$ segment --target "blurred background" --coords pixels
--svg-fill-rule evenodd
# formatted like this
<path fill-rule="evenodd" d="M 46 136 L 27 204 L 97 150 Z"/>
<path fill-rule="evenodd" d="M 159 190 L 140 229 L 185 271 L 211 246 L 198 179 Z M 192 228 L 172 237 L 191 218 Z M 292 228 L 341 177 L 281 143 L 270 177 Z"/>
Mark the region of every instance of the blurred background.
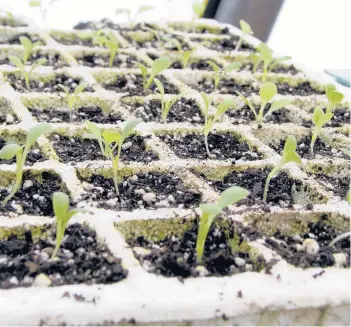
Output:
<path fill-rule="evenodd" d="M 319 71 L 325 70 L 343 72 L 346 79 L 350 80 L 351 48 L 349 22 L 351 10 L 351 0 L 207 0 L 208 6 L 205 16 L 209 17 L 238 26 L 239 19 L 244 19 L 252 26 L 256 36 L 267 43 L 274 50 L 280 53 L 291 55 L 295 61 L 302 63 L 312 69 Z M 137 20 L 189 20 L 192 16 L 192 0 L 42 0 L 43 7 L 50 3 L 47 11 L 46 22 L 50 28 L 70 29 L 79 21 L 96 20 L 106 17 L 116 21 L 127 21 L 127 15 L 114 15 L 117 8 L 129 8 L 135 11 L 142 5 L 152 5 L 155 9 L 141 14 Z M 25 15 L 36 21 L 38 25 L 45 26 L 39 7 L 30 7 L 27 0 L 0 0 L 0 8 L 10 9 L 14 14 Z"/>

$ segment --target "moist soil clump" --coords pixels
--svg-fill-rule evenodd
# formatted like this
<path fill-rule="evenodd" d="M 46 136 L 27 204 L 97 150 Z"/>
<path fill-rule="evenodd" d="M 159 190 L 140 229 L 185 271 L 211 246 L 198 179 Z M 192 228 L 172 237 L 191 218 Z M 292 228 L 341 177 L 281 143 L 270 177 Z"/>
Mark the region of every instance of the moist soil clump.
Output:
<path fill-rule="evenodd" d="M 175 152 L 175 154 L 181 158 L 188 159 L 190 158 L 203 160 L 208 159 L 224 160 L 228 159 L 246 161 L 258 160 L 262 157 L 256 152 L 250 150 L 248 145 L 233 134 L 227 133 L 210 133 L 208 137 L 208 141 L 211 157 L 210 159 L 206 151 L 205 144 L 204 135 L 190 134 L 185 136 L 177 135 L 163 135 L 158 137 L 170 146 L 171 150 Z"/>
<path fill-rule="evenodd" d="M 297 86 L 290 86 L 288 83 L 284 82 L 282 83 L 278 83 L 277 86 L 277 90 L 280 95 L 291 95 L 308 96 L 318 94 L 324 94 L 324 90 L 319 90 L 313 87 L 310 83 L 311 82 L 304 82 L 300 84 Z"/>
<path fill-rule="evenodd" d="M 256 205 L 268 206 L 269 205 L 278 205 L 282 207 L 289 207 L 293 206 L 292 189 L 295 183 L 295 187 L 300 187 L 301 183 L 293 180 L 284 172 L 280 172 L 275 178 L 271 179 L 269 186 L 267 198 L 267 205 L 263 200 L 263 196 L 266 179 L 270 171 L 269 169 L 263 170 L 246 171 L 238 172 L 235 171 L 229 174 L 221 181 L 211 181 L 202 176 L 207 182 L 210 185 L 215 188 L 215 190 L 221 193 L 226 189 L 234 185 L 242 187 L 250 191 L 249 197 L 238 202 L 238 205 L 245 205 L 249 207 Z"/>
<path fill-rule="evenodd" d="M 62 36 L 58 37 L 51 35 L 55 41 L 61 44 L 66 45 L 77 45 L 90 47 L 94 47 L 97 45 L 94 45 L 91 38 L 83 39 L 78 37 L 74 37 L 74 39 Z"/>
<path fill-rule="evenodd" d="M 112 284 L 121 281 L 127 277 L 128 271 L 122 267 L 121 259 L 114 257 L 105 244 L 101 244 L 97 238 L 96 232 L 85 226 L 76 224 L 70 226 L 66 229 L 64 238 L 61 247 L 55 260 L 49 260 L 55 247 L 55 228 L 48 226 L 45 232 L 46 239 L 33 240 L 34 238 L 30 230 L 25 231 L 23 237 L 11 236 L 4 240 L 0 240 L 0 288 L 5 289 L 20 287 L 29 287 L 39 282 L 35 279 L 41 274 L 43 274 L 52 281 L 50 286 L 56 286 L 74 284 L 85 284 L 89 285 L 98 284 Z"/>
<path fill-rule="evenodd" d="M 329 176 L 324 174 L 315 174 L 314 177 L 319 183 L 323 185 L 323 187 L 329 191 L 331 191 L 336 195 L 342 198 L 343 199 L 345 198 L 350 186 L 350 176 L 340 178 L 332 177 Z"/>
<path fill-rule="evenodd" d="M 21 33 L 13 36 L 11 36 L 6 40 L 0 40 L 0 44 L 4 44 L 17 45 L 21 44 L 20 41 L 20 37 L 24 36 L 29 38 L 32 42 L 32 43 L 39 42 L 40 42 L 40 45 L 46 44 L 45 43 L 38 35 L 26 33 Z"/>
<path fill-rule="evenodd" d="M 34 52 L 30 57 L 28 60 L 26 65 L 31 65 L 37 60 L 41 58 L 46 58 L 47 60 L 45 64 L 45 66 L 51 66 L 55 69 L 69 66 L 68 65 L 60 56 L 59 53 L 48 53 Z M 5 65 L 5 64 L 14 66 L 13 65 L 10 61 L 9 58 L 5 58 L 7 59 L 0 60 L 0 65 Z"/>
<path fill-rule="evenodd" d="M 1 112 L 2 108 L 0 108 L 0 125 L 3 126 L 7 126 L 15 124 L 19 122 L 19 121 L 15 114 L 8 112 Z"/>
<path fill-rule="evenodd" d="M 46 82 L 34 80 L 30 80 L 30 89 L 28 90 L 25 84 L 23 77 L 16 74 L 10 73 L 6 75 L 6 79 L 15 90 L 22 93 L 33 92 L 37 92 L 54 93 L 63 92 L 63 90 L 57 85 L 61 84 L 67 87 L 70 93 L 73 93 L 75 89 L 80 83 L 80 79 L 71 77 L 61 74 L 55 76 L 53 80 L 46 81 Z M 87 92 L 94 92 L 93 87 L 87 86 L 84 91 Z"/>
<path fill-rule="evenodd" d="M 279 73 L 293 75 L 293 76 L 298 74 L 300 71 L 296 69 L 294 65 L 284 66 L 280 66 L 276 65 L 272 70 L 269 71 L 275 73 Z M 245 63 L 241 66 L 240 71 L 247 71 L 252 72 L 253 70 L 253 64 L 249 63 Z M 261 66 L 257 68 L 257 72 L 261 72 L 262 74 L 263 70 Z"/>
<path fill-rule="evenodd" d="M 72 123 L 83 123 L 86 119 L 95 123 L 106 124 L 117 124 L 123 121 L 123 119 L 119 113 L 113 112 L 106 113 L 99 107 L 90 106 L 86 106 L 72 112 Z M 68 108 L 66 110 L 48 109 L 30 109 L 29 110 L 36 119 L 40 122 L 63 123 L 70 123 L 70 112 Z"/>
<path fill-rule="evenodd" d="M 89 160 L 109 160 L 102 155 L 98 142 L 95 140 L 85 139 L 63 136 L 56 134 L 53 142 L 53 146 L 60 159 L 65 163 L 72 163 L 83 162 Z M 121 157 L 121 161 L 128 161 L 149 163 L 150 162 L 158 159 L 157 155 L 150 150 L 147 150 L 145 144 L 145 138 L 137 135 L 132 135 L 126 139 L 122 147 Z"/>
<path fill-rule="evenodd" d="M 234 36 L 230 37 L 232 38 L 228 38 L 217 40 L 206 40 L 199 38 L 192 38 L 192 41 L 197 42 L 198 42 L 207 48 L 213 50 L 221 52 L 226 51 L 234 51 L 236 46 L 239 39 L 238 37 Z M 239 50 L 240 51 L 246 51 L 253 52 L 255 51 L 254 47 L 245 42 L 243 42 Z"/>
<path fill-rule="evenodd" d="M 152 209 L 172 207 L 185 208 L 192 208 L 198 206 L 200 202 L 200 194 L 191 190 L 187 189 L 181 179 L 173 173 L 164 173 L 150 172 L 150 173 L 134 175 L 123 179 L 119 184 L 119 200 L 117 197 L 113 180 L 99 175 L 93 175 L 84 183 L 87 194 L 84 200 L 94 201 L 98 207 L 114 210 L 124 210 L 131 211 L 137 209 Z"/>
<path fill-rule="evenodd" d="M 333 254 L 342 253 L 346 256 L 346 261 L 344 267 L 350 267 L 350 237 L 346 238 L 338 242 L 331 248 L 328 244 L 339 235 L 332 227 L 324 222 L 324 218 L 323 215 L 318 222 L 309 222 L 308 225 L 309 232 L 302 234 L 298 234 L 294 236 L 284 236 L 278 231 L 275 233 L 274 238 L 267 238 L 265 242 L 267 246 L 273 249 L 287 261 L 288 263 L 301 268 L 320 267 L 329 267 L 335 265 L 335 259 Z M 302 246 L 304 239 L 313 239 L 319 244 L 319 250 L 316 255 L 312 255 L 305 252 Z"/>
<path fill-rule="evenodd" d="M 204 119 L 198 106 L 194 99 L 187 99 L 183 97 L 174 104 L 171 108 L 168 114 L 167 118 L 167 122 L 187 122 L 197 124 L 199 123 L 204 124 Z M 132 104 L 133 108 L 131 110 L 137 117 L 141 118 L 146 122 L 163 122 L 162 117 L 161 101 L 157 100 L 146 100 L 145 104 L 136 105 L 138 104 Z"/>
<path fill-rule="evenodd" d="M 81 65 L 91 67 L 109 67 L 109 55 L 93 54 L 87 54 L 82 57 L 78 58 L 76 58 L 78 63 Z M 134 68 L 138 66 L 134 62 L 139 60 L 135 57 L 135 56 L 123 54 L 117 54 L 114 59 L 112 66 L 114 67 L 121 68 Z"/>
<path fill-rule="evenodd" d="M 4 208 L 0 206 L 0 214 L 7 216 L 16 216 L 22 214 L 41 216 L 54 216 L 52 205 L 52 196 L 55 191 L 63 191 L 63 182 L 59 176 L 50 172 L 44 172 L 38 177 L 33 176 L 29 172 L 24 171 L 21 187 Z M 0 201 L 3 201 L 9 193 L 9 191 L 5 189 L 0 189 Z"/>
<path fill-rule="evenodd" d="M 265 261 L 261 256 L 253 257 L 250 253 L 250 247 L 247 242 L 256 240 L 260 235 L 258 231 L 250 227 L 244 227 L 240 224 L 229 221 L 221 221 L 212 225 L 205 243 L 203 261 L 201 267 L 196 260 L 196 243 L 198 231 L 198 223 L 194 220 L 190 229 L 187 230 L 182 237 L 171 236 L 156 242 L 152 242 L 141 236 L 127 241 L 134 251 L 136 257 L 147 271 L 153 273 L 167 277 L 177 277 L 181 278 L 211 276 L 226 276 L 249 271 L 253 271 L 257 272 L 263 269 L 265 265 Z M 143 248 L 142 252 L 136 249 Z"/>

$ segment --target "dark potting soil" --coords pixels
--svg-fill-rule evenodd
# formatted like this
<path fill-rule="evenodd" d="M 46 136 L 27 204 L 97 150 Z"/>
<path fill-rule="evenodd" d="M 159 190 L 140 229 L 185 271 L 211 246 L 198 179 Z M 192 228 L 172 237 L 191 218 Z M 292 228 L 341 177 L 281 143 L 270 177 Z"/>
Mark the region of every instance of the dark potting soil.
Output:
<path fill-rule="evenodd" d="M 61 161 L 65 163 L 72 163 L 83 162 L 89 160 L 107 160 L 101 153 L 101 151 L 98 142 L 95 140 L 76 138 L 70 138 L 66 136 L 55 135 L 55 138 L 53 142 L 53 146 Z M 126 139 L 122 147 L 121 157 L 121 161 L 132 161 L 148 163 L 158 159 L 157 155 L 150 150 L 146 150 L 145 145 L 145 138 L 137 135 L 132 135 Z"/>
<path fill-rule="evenodd" d="M 67 76 L 62 74 L 56 75 L 54 79 L 49 81 L 45 82 L 34 80 L 30 80 L 30 89 L 28 90 L 25 84 L 25 82 L 22 76 L 15 75 L 15 74 L 10 73 L 6 75 L 6 79 L 15 90 L 22 93 L 31 92 L 47 92 L 52 93 L 63 92 L 61 88 L 57 85 L 61 84 L 69 88 L 70 93 L 74 92 L 75 89 L 80 82 L 80 79 Z M 87 86 L 84 91 L 87 92 L 94 92 L 93 87 Z"/>
<path fill-rule="evenodd" d="M 130 210 L 147 208 L 149 209 L 169 207 L 174 207 L 187 208 L 199 206 L 201 195 L 198 193 L 187 189 L 181 179 L 173 173 L 167 173 L 149 172 L 151 173 L 140 174 L 129 177 L 125 177 L 119 184 L 119 202 L 116 195 L 114 183 L 111 177 L 108 179 L 99 175 L 94 175 L 86 181 L 91 184 L 86 188 L 87 194 L 87 200 L 92 200 L 98 202 L 98 207 L 102 207 L 106 209 L 132 211 Z"/>
<path fill-rule="evenodd" d="M 292 265 L 303 268 L 316 267 L 324 267 L 333 266 L 335 262 L 333 255 L 333 253 L 344 253 L 347 258 L 347 266 L 350 267 L 350 237 L 346 238 L 336 243 L 333 247 L 328 247 L 329 243 L 339 235 L 332 227 L 324 222 L 327 217 L 322 216 L 318 222 L 312 222 L 308 223 L 309 232 L 293 237 L 281 235 L 278 230 L 274 236 L 274 237 L 282 242 L 278 242 L 268 237 L 266 240 L 266 245 L 273 249 Z M 300 250 L 303 240 L 308 238 L 313 239 L 318 242 L 320 248 L 316 256 L 311 255 Z"/>
<path fill-rule="evenodd" d="M 324 91 L 315 89 L 310 83 L 311 82 L 306 82 L 302 83 L 297 86 L 290 86 L 288 83 L 284 82 L 282 83 L 278 83 L 277 86 L 278 93 L 282 95 L 292 95 L 307 96 L 317 94 L 324 94 Z"/>
<path fill-rule="evenodd" d="M 19 122 L 19 121 L 15 114 L 10 112 L 8 117 L 6 112 L 1 112 L 2 108 L 0 106 L 0 125 L 2 126 L 6 126 L 15 124 Z"/>
<path fill-rule="evenodd" d="M 55 41 L 61 44 L 66 45 L 78 45 L 82 46 L 95 47 L 95 46 L 93 43 L 91 38 L 89 39 L 84 39 L 77 37 L 76 36 L 73 40 L 71 37 L 72 36 L 65 38 L 65 37 L 61 35 L 60 38 L 51 35 Z"/>
<path fill-rule="evenodd" d="M 326 157 L 330 157 L 334 158 L 337 157 L 341 158 L 348 159 L 348 156 L 341 151 L 326 144 L 318 137 L 315 143 L 314 148 L 314 158 L 319 156 Z M 297 152 L 302 158 L 311 159 L 310 149 L 311 137 L 312 136 L 305 137 L 297 142 Z M 285 140 L 281 140 L 278 146 L 273 144 L 269 146 L 279 153 L 282 153 L 285 144 Z"/>
<path fill-rule="evenodd" d="M 327 175 L 323 174 L 313 174 L 314 178 L 326 189 L 334 192 L 334 194 L 339 196 L 343 199 L 345 198 L 350 186 L 350 176 L 339 178 L 331 177 Z"/>
<path fill-rule="evenodd" d="M 67 227 L 65 232 L 65 236 L 58 254 L 55 260 L 49 260 L 55 247 L 55 228 L 48 226 L 45 233 L 50 235 L 45 239 L 34 240 L 30 230 L 24 232 L 24 239 L 14 236 L 8 238 L 0 241 L 0 258 L 2 259 L 0 263 L 0 288 L 5 289 L 20 287 L 30 287 L 34 282 L 36 277 L 41 274 L 45 274 L 51 281 L 51 286 L 56 286 L 74 284 L 110 284 L 118 282 L 126 278 L 129 272 L 122 267 L 121 259 L 114 257 L 111 252 L 105 244 L 101 244 L 97 239 L 96 232 L 85 226 L 76 224 Z"/>
<path fill-rule="evenodd" d="M 143 80 L 141 75 L 125 75 L 119 76 L 113 81 L 109 81 L 101 84 L 107 90 L 114 91 L 118 93 L 122 93 L 127 92 L 130 96 L 137 95 L 141 95 L 145 94 L 156 93 L 157 89 L 155 83 L 152 83 L 148 90 L 144 90 L 143 85 Z M 176 86 L 170 83 L 161 75 L 156 77 L 161 81 L 164 87 L 165 94 L 179 94 L 179 91 Z"/>
<path fill-rule="evenodd" d="M 37 60 L 41 58 L 46 58 L 47 60 L 45 64 L 45 66 L 51 66 L 55 69 L 69 66 L 68 65 L 60 56 L 59 53 L 48 53 L 34 52 L 30 57 L 28 60 L 26 65 L 31 65 Z M 14 66 L 13 65 L 10 61 L 8 57 L 4 59 L 0 60 L 0 64 L 4 65 L 5 64 Z"/>
<path fill-rule="evenodd" d="M 232 36 L 232 37 L 224 39 L 218 40 L 206 40 L 199 38 L 192 38 L 191 40 L 195 42 L 198 42 L 209 49 L 221 52 L 226 51 L 234 51 L 236 46 L 239 39 L 237 36 Z M 255 48 L 249 44 L 245 42 L 243 42 L 239 50 L 239 51 L 243 51 L 254 52 Z"/>
<path fill-rule="evenodd" d="M 25 36 L 27 37 L 34 43 L 39 41 L 41 45 L 44 45 L 46 43 L 38 36 L 40 35 L 25 33 L 19 33 L 21 34 L 16 34 L 18 35 L 11 36 L 5 40 L 0 40 L 0 44 L 9 44 L 14 45 L 21 44 L 20 42 L 20 38 L 21 36 Z"/>
<path fill-rule="evenodd" d="M 295 75 L 301 72 L 294 67 L 296 66 L 291 65 L 289 66 L 277 66 L 272 69 L 271 72 L 278 73 L 294 75 Z M 253 70 L 253 64 L 249 63 L 245 63 L 241 66 L 240 70 L 243 71 L 248 71 L 252 72 Z M 262 72 L 262 67 L 261 65 L 257 68 L 257 72 Z"/>
<path fill-rule="evenodd" d="M 73 111 L 72 116 L 73 123 L 81 123 L 87 120 L 97 123 L 106 124 L 113 124 L 122 122 L 123 120 L 119 113 L 114 112 L 106 113 L 99 107 L 90 106 L 86 106 Z M 29 109 L 32 114 L 39 122 L 43 122 L 62 123 L 62 122 L 69 123 L 70 121 L 70 113 L 68 109 L 64 110 L 50 109 L 33 109 Z"/>
<path fill-rule="evenodd" d="M 224 177 L 223 181 L 209 181 L 203 176 L 201 177 L 206 180 L 208 184 L 215 188 L 215 190 L 221 193 L 228 188 L 235 185 L 242 187 L 250 191 L 249 196 L 245 199 L 241 200 L 237 205 L 243 205 L 252 206 L 256 204 L 265 206 L 268 204 L 277 205 L 284 207 L 290 207 L 293 205 L 292 190 L 294 183 L 297 189 L 301 184 L 299 181 L 295 181 L 288 176 L 285 172 L 280 172 L 275 178 L 271 179 L 268 190 L 267 203 L 263 203 L 263 195 L 266 179 L 270 171 L 268 168 L 264 170 L 251 170 L 240 172 L 233 172 Z"/>
<path fill-rule="evenodd" d="M 218 91 L 222 94 L 230 94 L 237 95 L 236 91 L 240 92 L 241 93 L 245 96 L 249 96 L 253 93 L 257 93 L 257 89 L 256 91 L 249 83 L 245 84 L 239 84 L 234 80 L 227 79 L 223 79 L 219 81 Z M 206 93 L 211 93 L 215 91 L 213 79 L 204 79 L 199 82 L 198 83 L 189 85 L 191 87 L 200 92 L 202 91 Z"/>
<path fill-rule="evenodd" d="M 249 227 L 244 227 L 240 224 L 229 221 L 212 224 L 205 243 L 202 267 L 198 267 L 196 259 L 196 244 L 198 229 L 198 222 L 194 220 L 189 230 L 185 231 L 184 235 L 180 238 L 172 236 L 156 242 L 152 242 L 141 236 L 134 239 L 126 240 L 131 247 L 140 247 L 149 250 L 147 254 L 134 251 L 135 256 L 145 268 L 150 272 L 167 277 L 178 277 L 183 278 L 205 276 L 226 276 L 249 271 L 259 271 L 263 269 L 266 263 L 260 255 L 253 261 L 249 254 L 250 248 L 247 242 L 256 240 L 260 235 L 258 231 Z"/>
<path fill-rule="evenodd" d="M 167 122 L 181 122 L 200 123 L 204 123 L 204 119 L 196 102 L 194 99 L 180 98 L 171 108 L 167 117 Z M 137 117 L 141 118 L 146 122 L 163 122 L 162 118 L 161 101 L 157 100 L 150 100 L 152 101 L 147 101 L 142 105 L 132 104 L 133 108 L 131 110 Z"/>
<path fill-rule="evenodd" d="M 229 117 L 235 118 L 236 121 L 233 123 L 246 123 L 253 122 L 255 121 L 255 117 L 253 112 L 252 111 L 249 107 L 245 105 L 242 109 L 236 110 L 229 110 L 226 112 Z M 283 108 L 276 111 L 265 117 L 266 113 L 270 110 L 271 104 L 267 104 L 265 108 L 264 109 L 264 115 L 263 113 L 264 118 L 263 122 L 268 123 L 280 124 L 284 123 L 288 123 L 291 121 L 286 117 L 287 109 Z M 257 114 L 258 113 L 260 108 L 256 106 L 255 110 Z"/>
<path fill-rule="evenodd" d="M 40 180 L 36 178 L 27 171 L 25 171 L 23 175 L 22 184 L 19 190 L 4 208 L 0 206 L 0 214 L 3 215 L 23 214 L 43 216 L 54 216 L 52 205 L 52 194 L 57 191 L 62 191 L 63 183 L 59 176 L 50 172 L 43 172 L 40 177 Z M 0 189 L 0 199 L 2 202 L 8 194 L 8 190 Z M 32 181 L 29 186 L 27 180 Z"/>
<path fill-rule="evenodd" d="M 227 159 L 249 161 L 260 159 L 262 157 L 257 152 L 251 151 L 246 143 L 233 134 L 227 133 L 209 133 L 208 140 L 209 148 L 212 159 L 223 160 Z M 209 159 L 206 151 L 204 135 L 190 134 L 185 136 L 169 135 L 163 135 L 159 136 L 163 141 L 167 143 L 177 156 L 186 159 L 191 158 L 204 160 L 205 159 Z"/>
<path fill-rule="evenodd" d="M 208 34 L 221 35 L 225 35 L 229 33 L 229 29 L 227 27 L 223 28 L 220 28 L 216 30 L 211 29 L 213 28 L 208 28 L 205 26 L 197 25 L 196 24 L 195 29 L 191 26 L 189 24 L 189 26 L 181 24 L 176 24 L 178 23 L 173 24 L 171 23 L 169 27 L 173 28 L 177 31 L 183 31 L 189 33 L 195 33 Z"/>
<path fill-rule="evenodd" d="M 78 63 L 81 65 L 91 67 L 109 67 L 109 55 L 93 54 L 87 54 L 81 57 L 77 58 L 76 58 Z M 139 60 L 135 56 L 123 54 L 117 54 L 114 59 L 113 63 L 113 67 L 122 68 L 134 68 L 138 67 L 134 62 Z"/>
<path fill-rule="evenodd" d="M 113 29 L 121 31 L 135 31 L 142 30 L 146 27 L 154 30 L 159 31 L 155 26 L 149 23 L 139 23 L 130 27 L 128 26 L 123 26 L 110 20 L 111 19 L 104 18 L 97 22 L 91 21 L 87 21 L 79 22 L 76 26 L 75 24 L 74 29 L 79 30 L 89 29 L 96 30 L 100 29 L 105 28 Z"/>
<path fill-rule="evenodd" d="M 27 166 L 31 166 L 35 163 L 40 162 L 42 162 L 46 160 L 44 156 L 40 153 L 39 149 L 38 149 L 34 147 L 34 149 L 31 149 L 28 154 L 26 160 L 25 165 Z M 0 160 L 0 164 L 12 164 L 16 163 L 16 157 L 13 158 L 9 160 Z M 7 142 L 3 139 L 0 136 L 0 150 L 4 147 L 6 143 L 17 143 L 15 142 Z"/>

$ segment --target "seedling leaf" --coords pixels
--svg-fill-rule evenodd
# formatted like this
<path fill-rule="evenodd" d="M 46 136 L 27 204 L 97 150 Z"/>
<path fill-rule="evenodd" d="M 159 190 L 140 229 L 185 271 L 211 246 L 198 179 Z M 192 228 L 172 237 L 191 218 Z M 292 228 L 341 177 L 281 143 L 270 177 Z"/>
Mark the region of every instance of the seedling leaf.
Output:
<path fill-rule="evenodd" d="M 120 133 L 112 131 L 104 131 L 102 134 L 103 139 L 109 144 L 113 144 L 114 143 L 118 145 L 119 144 L 120 144 L 122 136 Z"/>
<path fill-rule="evenodd" d="M 40 66 L 44 65 L 47 61 L 47 59 L 45 58 L 39 58 L 39 59 L 35 61 L 32 65 L 30 69 L 30 72 L 32 72 L 37 68 Z"/>
<path fill-rule="evenodd" d="M 157 78 L 154 78 L 154 81 L 162 97 L 163 97 L 165 93 L 163 85 Z"/>
<path fill-rule="evenodd" d="M 286 140 L 284 147 L 284 153 L 287 152 L 292 152 L 296 150 L 297 146 L 297 142 L 295 136 L 289 135 Z"/>
<path fill-rule="evenodd" d="M 166 69 L 171 66 L 172 63 L 170 59 L 165 57 L 163 58 L 159 58 L 155 60 L 154 60 L 151 71 L 152 76 L 156 76 L 160 73 Z"/>
<path fill-rule="evenodd" d="M 53 195 L 53 208 L 55 216 L 60 220 L 65 220 L 69 207 L 69 198 L 65 193 L 59 192 L 55 192 Z"/>
<path fill-rule="evenodd" d="M 143 5 L 145 6 L 140 6 L 137 11 L 137 15 L 143 12 L 149 11 L 155 8 L 153 7 L 155 6 L 147 5 Z"/>
<path fill-rule="evenodd" d="M 261 85 L 260 90 L 261 103 L 264 102 L 264 103 L 268 103 L 277 93 L 277 89 L 276 85 L 270 82 L 268 82 Z"/>
<path fill-rule="evenodd" d="M 220 67 L 214 62 L 209 60 L 206 62 L 211 66 L 214 71 L 214 72 L 218 72 L 220 71 Z"/>
<path fill-rule="evenodd" d="M 31 128 L 30 129 L 27 136 L 26 144 L 26 148 L 30 148 L 36 141 L 38 138 L 44 134 L 49 133 L 52 131 L 52 125 L 48 123 L 43 122 L 37 124 Z"/>
<path fill-rule="evenodd" d="M 6 144 L 0 151 L 0 159 L 5 160 L 9 160 L 13 158 L 22 148 L 20 145 L 16 144 Z"/>
<path fill-rule="evenodd" d="M 24 65 L 20 58 L 19 58 L 15 56 L 9 56 L 9 59 L 13 65 L 14 64 L 17 67 L 22 71 L 24 71 L 25 70 Z"/>
<path fill-rule="evenodd" d="M 143 120 L 141 119 L 130 119 L 132 120 L 127 121 L 125 125 L 122 130 L 122 139 L 125 140 L 133 131 L 137 125 L 143 122 Z"/>
<path fill-rule="evenodd" d="M 61 84 L 58 84 L 58 87 L 62 89 L 66 94 L 69 94 L 69 90 L 68 87 L 65 86 Z"/>
<path fill-rule="evenodd" d="M 216 113 L 216 117 L 220 117 L 221 116 L 229 109 L 233 107 L 234 107 L 235 103 L 236 102 L 232 99 L 225 99 L 219 106 Z"/>
<path fill-rule="evenodd" d="M 228 73 L 234 70 L 235 69 L 239 69 L 241 67 L 241 63 L 239 62 L 234 62 L 230 64 L 224 69 L 225 73 Z"/>
<path fill-rule="evenodd" d="M 275 111 L 285 107 L 287 105 L 291 103 L 291 100 L 287 99 L 284 99 L 280 100 L 273 102 L 269 110 L 269 113 L 271 113 Z"/>
<path fill-rule="evenodd" d="M 243 33 L 252 35 L 254 34 L 251 27 L 246 21 L 242 20 L 240 20 L 240 27 Z"/>
<path fill-rule="evenodd" d="M 218 205 L 221 210 L 228 206 L 241 200 L 245 198 L 249 195 L 249 191 L 243 188 L 236 186 L 232 186 L 224 191 L 221 195 L 219 200 Z"/>
<path fill-rule="evenodd" d="M 201 17 L 203 14 L 206 8 L 206 6 L 204 2 L 194 2 L 192 6 L 193 13 L 196 15 L 198 16 L 196 17 Z"/>
<path fill-rule="evenodd" d="M 86 82 L 82 82 L 75 88 L 74 93 L 74 95 L 77 95 L 84 91 L 84 90 L 88 85 L 88 83 Z"/>

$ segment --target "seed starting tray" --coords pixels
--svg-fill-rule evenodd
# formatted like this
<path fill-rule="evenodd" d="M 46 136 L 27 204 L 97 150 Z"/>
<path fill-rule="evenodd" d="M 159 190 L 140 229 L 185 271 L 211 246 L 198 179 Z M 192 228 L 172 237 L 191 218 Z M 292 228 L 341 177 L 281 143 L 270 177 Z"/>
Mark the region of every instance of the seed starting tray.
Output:
<path fill-rule="evenodd" d="M 257 124 L 247 115 L 236 115 L 246 109 L 233 90 L 244 92 L 255 104 L 259 103 L 258 91 L 262 78 L 261 71 L 252 74 L 249 56 L 260 41 L 247 35 L 242 51 L 234 51 L 233 43 L 242 34 L 237 28 L 209 20 L 198 20 L 194 32 L 189 22 L 150 23 L 147 30 L 142 23 L 133 30 L 126 25 L 109 25 L 121 44 L 116 67 L 107 68 L 108 49 L 92 46 L 92 29 L 67 31 L 41 30 L 29 21 L 17 19 L 9 21 L 2 17 L 0 39 L 0 103 L 2 111 L 0 130 L 0 141 L 23 141 L 26 130 L 42 119 L 41 110 L 48 114 L 54 130 L 52 134 L 38 139 L 34 152 L 39 160 L 26 164 L 25 171 L 29 179 L 41 179 L 46 172 L 60 179 L 60 188 L 69 193 L 72 204 L 89 209 L 87 213 L 76 215 L 69 224 L 86 224 L 122 263 L 129 276 L 114 284 L 87 285 L 83 283 L 53 287 L 12 287 L 0 290 L 0 313 L 2 325 L 112 325 L 116 324 L 237 325 L 265 325 L 350 324 L 350 252 L 340 251 L 346 260 L 337 260 L 326 266 L 316 264 L 304 269 L 288 262 L 282 253 L 268 245 L 266 240 L 277 238 L 277 231 L 283 237 L 308 235 L 310 224 L 322 221 L 339 235 L 350 230 L 349 209 L 340 181 L 350 180 L 349 158 L 343 155 L 341 148 L 350 148 L 350 107 L 348 90 L 339 86 L 346 99 L 339 107 L 341 120 L 323 128 L 315 158 L 311 159 L 302 151 L 305 144 L 309 148 L 312 111 L 316 105 L 326 108 L 325 84 L 331 82 L 293 62 L 282 63 L 267 79 L 277 84 L 279 97 L 293 100 L 278 117 L 273 115 L 266 123 Z M 198 203 L 217 201 L 226 176 L 264 172 L 264 177 L 279 159 L 285 139 L 290 134 L 295 135 L 303 157 L 303 165 L 288 164 L 282 171 L 283 179 L 272 180 L 270 191 L 279 193 L 285 184 L 291 185 L 291 196 L 266 206 L 257 198 L 249 202 L 233 206 L 222 214 L 224 218 L 257 230 L 263 234 L 253 241 L 248 240 L 250 258 L 264 258 L 265 264 L 260 272 L 247 270 L 224 276 L 201 274 L 197 277 L 181 278 L 163 276 L 152 271 L 135 256 L 148 251 L 130 246 L 129 239 L 143 237 L 158 241 L 165 237 L 184 235 L 186 222 L 196 219 Z M 134 202 L 116 210 L 116 200 L 91 183 L 99 175 L 103 181 L 111 176 L 110 163 L 97 156 L 98 148 L 88 148 L 81 137 L 87 131 L 83 117 L 72 124 L 65 119 L 50 117 L 49 111 L 57 112 L 67 107 L 66 98 L 55 85 L 63 82 L 73 88 L 82 79 L 90 85 L 79 97 L 75 107 L 99 107 L 112 119 L 98 125 L 105 129 L 118 129 L 128 118 L 143 117 L 145 122 L 137 126 L 136 134 L 127 146 L 133 148 L 138 139 L 141 145 L 136 155 L 123 159 L 119 175 L 122 186 L 154 173 L 167 184 L 170 176 L 182 187 L 160 195 L 153 189 L 151 198 L 143 197 L 145 190 L 128 195 Z M 152 59 L 166 55 L 174 61 L 173 67 L 160 74 L 169 98 L 182 94 L 182 104 L 190 103 L 193 115 L 188 117 L 180 108 L 180 116 L 170 114 L 167 124 L 158 119 L 145 119 L 145 108 L 155 101 L 159 104 L 160 96 L 154 89 L 140 95 L 135 85 L 140 79 L 140 73 L 133 61 L 139 61 L 151 68 Z M 18 35 L 28 35 L 45 43 L 33 51 L 47 57 L 49 65 L 35 71 L 31 92 L 21 86 L 21 77 L 8 62 L 7 55 L 23 53 L 18 41 Z M 11 212 L 0 211 L 0 238 L 5 239 L 42 226 L 49 228 L 55 224 L 52 214 L 46 216 L 29 214 L 15 201 Z M 212 95 L 214 106 L 227 98 L 235 99 L 238 111 L 229 110 L 215 126 L 211 159 L 207 157 L 203 145 L 203 105 L 200 94 L 201 89 Z M 159 34 L 180 39 L 184 48 L 194 49 L 189 67 L 181 70 L 177 51 L 167 48 L 150 32 L 150 28 L 157 30 Z M 236 59 L 244 63 L 241 70 L 227 74 L 218 92 L 214 92 L 211 80 L 213 73 L 205 61 L 212 60 L 223 67 Z M 15 164 L 0 164 L 1 188 L 9 188 L 14 180 Z M 64 157 L 57 144 L 74 137 L 68 155 Z M 241 144 L 237 152 L 220 144 L 222 139 Z M 33 204 L 42 212 L 41 203 L 34 199 Z M 90 151 L 97 159 L 84 156 Z M 75 150 L 73 145 L 81 143 L 80 150 Z M 0 253 L 0 275 L 2 262 Z"/>

